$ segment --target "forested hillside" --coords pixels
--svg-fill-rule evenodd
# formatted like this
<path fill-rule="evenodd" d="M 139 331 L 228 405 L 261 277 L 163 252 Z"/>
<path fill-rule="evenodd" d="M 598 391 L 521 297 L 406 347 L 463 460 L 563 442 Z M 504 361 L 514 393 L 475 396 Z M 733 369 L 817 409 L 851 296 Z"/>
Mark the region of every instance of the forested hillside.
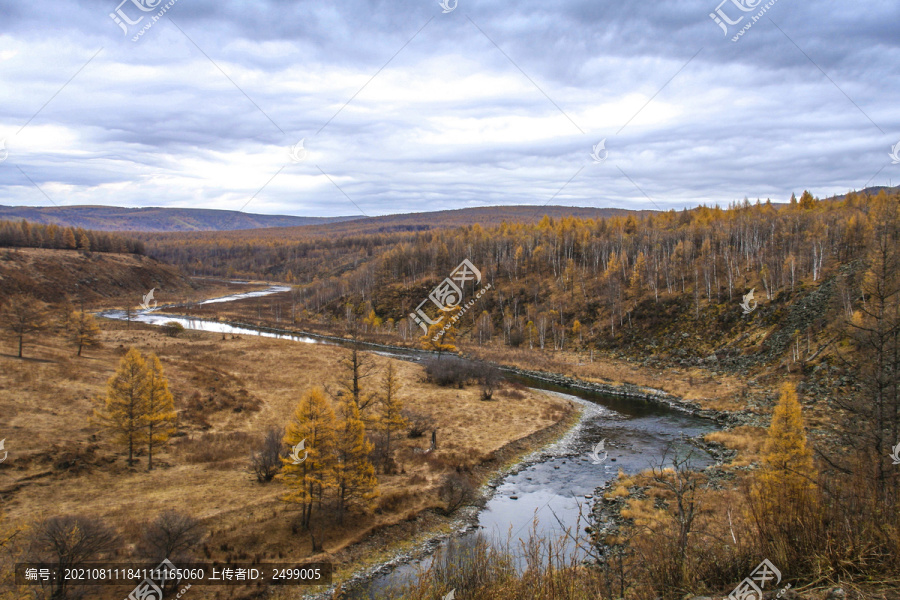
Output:
<path fill-rule="evenodd" d="M 295 238 L 248 237 L 250 232 L 215 239 L 182 241 L 176 236 L 150 241 L 152 254 L 173 261 L 193 273 L 264 277 L 297 283 L 291 314 L 304 313 L 325 322 L 366 320 L 366 328 L 413 342 L 420 329 L 407 317 L 463 259 L 469 259 L 492 287 L 461 320 L 461 334 L 476 342 L 564 349 L 615 346 L 651 354 L 691 346 L 692 353 L 713 351 L 723 345 L 722 332 L 744 331 L 750 321 L 788 326 L 767 339 L 745 336 L 739 349 L 780 354 L 801 337 L 815 351 L 806 336 L 826 320 L 853 314 L 868 244 L 898 194 L 882 191 L 876 196 L 852 193 L 840 200 L 819 201 L 807 192 L 787 205 L 761 203 L 596 219 L 561 218 L 484 227 L 479 225 L 435 231 L 322 237 L 317 235 Z M 758 310 L 744 318 L 740 304 L 752 289 Z M 686 324 L 699 338 L 684 335 Z M 809 301 L 799 306 L 794 301 L 809 296 Z"/>
<path fill-rule="evenodd" d="M 561 218 L 573 216 L 588 219 L 600 219 L 605 217 L 649 214 L 649 211 L 561 207 L 505 206 L 383 216 L 314 226 L 221 232 L 151 233 L 138 234 L 153 250 L 153 255 L 162 260 L 180 265 L 194 275 L 220 275 L 267 278 L 284 281 L 311 281 L 317 277 L 338 275 L 355 268 L 363 261 L 370 259 L 396 244 L 416 239 L 416 233 L 463 227 L 476 223 L 485 226 L 498 226 L 505 222 L 538 222 L 542 215 Z"/>
<path fill-rule="evenodd" d="M 127 298 L 132 306 L 137 306 L 143 295 L 153 288 L 164 297 L 180 299 L 200 288 L 197 284 L 185 276 L 176 268 L 139 255 L 111 253 L 89 253 L 76 251 L 33 248 L 21 249 L 1 248 L 0 253 L 0 306 L 14 295 L 21 294 L 35 302 L 89 304 L 104 300 Z"/>

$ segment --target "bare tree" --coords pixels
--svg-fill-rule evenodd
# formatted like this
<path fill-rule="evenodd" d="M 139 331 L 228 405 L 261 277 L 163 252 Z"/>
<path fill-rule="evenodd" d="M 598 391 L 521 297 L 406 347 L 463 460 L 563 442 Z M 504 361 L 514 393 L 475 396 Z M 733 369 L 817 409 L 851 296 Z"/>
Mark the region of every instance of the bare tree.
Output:
<path fill-rule="evenodd" d="M 344 392 L 349 394 L 359 409 L 364 421 L 367 421 L 366 410 L 371 407 L 377 398 L 375 394 L 367 394 L 362 390 L 363 380 L 375 374 L 375 365 L 369 353 L 361 352 L 354 344 L 348 356 L 343 357 L 340 361 L 340 367 L 343 371 L 340 386 Z"/>
<path fill-rule="evenodd" d="M 146 525 L 142 538 L 138 546 L 141 558 L 157 564 L 166 558 L 176 564 L 189 562 L 193 557 L 193 551 L 205 537 L 206 533 L 205 529 L 199 520 L 187 514 L 172 510 L 168 510 L 163 512 L 154 520 Z"/>
<path fill-rule="evenodd" d="M 0 309 L 0 327 L 8 331 L 18 342 L 18 357 L 23 358 L 23 345 L 25 336 L 42 331 L 46 326 L 46 305 L 33 297 L 22 294 L 16 294 L 9 297 Z"/>
<path fill-rule="evenodd" d="M 30 537 L 30 562 L 51 563 L 58 573 L 65 569 L 78 567 L 83 564 L 100 558 L 116 550 L 120 540 L 114 531 L 97 518 L 67 515 L 48 518 L 40 523 L 34 528 Z M 50 582 L 50 598 L 55 599 L 70 598 L 65 577 L 58 577 Z"/>
<path fill-rule="evenodd" d="M 847 325 L 851 352 L 840 352 L 838 356 L 855 379 L 859 393 L 835 395 L 835 402 L 843 411 L 843 426 L 838 431 L 844 446 L 855 450 L 850 456 L 820 449 L 820 454 L 831 467 L 848 474 L 861 471 L 872 486 L 875 497 L 883 506 L 893 506 L 900 497 L 900 470 L 892 465 L 889 455 L 894 444 L 900 441 L 900 249 L 900 202 L 880 196 L 873 200 L 872 214 L 874 223 L 867 256 L 868 267 L 858 285 L 862 301 Z"/>
<path fill-rule="evenodd" d="M 502 374 L 498 368 L 491 364 L 485 363 L 480 365 L 476 369 L 476 375 L 481 391 L 483 400 L 490 400 L 495 390 L 503 380 Z"/>
<path fill-rule="evenodd" d="M 450 473 L 444 477 L 443 481 L 439 489 L 439 497 L 445 504 L 445 513 L 449 515 L 462 507 L 473 503 L 477 497 L 477 492 L 474 486 L 468 477 L 460 473 Z"/>
<path fill-rule="evenodd" d="M 263 483 L 271 481 L 280 469 L 282 464 L 281 457 L 286 455 L 283 450 L 283 446 L 282 442 L 283 432 L 279 428 L 271 427 L 265 434 L 257 450 L 251 454 L 250 463 L 252 472 L 256 475 L 258 482 Z"/>
<path fill-rule="evenodd" d="M 651 477 L 655 483 L 672 494 L 674 502 L 675 547 L 678 553 L 672 558 L 675 567 L 673 575 L 677 578 L 682 578 L 685 573 L 689 540 L 693 531 L 694 521 L 700 509 L 701 503 L 699 499 L 700 485 L 704 478 L 703 474 L 695 470 L 693 464 L 694 450 L 690 449 L 686 454 L 680 456 L 670 443 L 666 448 L 659 464 L 651 467 Z M 665 466 L 671 454 L 671 467 Z M 679 586 L 683 581 L 676 581 Z"/>

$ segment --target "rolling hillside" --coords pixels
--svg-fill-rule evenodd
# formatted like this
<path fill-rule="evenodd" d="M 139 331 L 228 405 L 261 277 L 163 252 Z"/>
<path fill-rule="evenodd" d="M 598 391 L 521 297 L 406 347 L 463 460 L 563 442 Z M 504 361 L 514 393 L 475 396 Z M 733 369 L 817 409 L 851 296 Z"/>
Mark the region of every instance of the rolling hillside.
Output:
<path fill-rule="evenodd" d="M 396 231 L 420 231 L 438 228 L 455 227 L 478 223 L 485 225 L 498 225 L 502 222 L 528 222 L 547 214 L 554 218 L 573 216 L 581 218 L 599 218 L 646 212 L 609 208 L 602 209 L 556 206 L 537 207 L 525 206 L 479 207 L 465 209 L 390 215 L 368 218 L 360 216 L 350 216 L 326 218 L 252 214 L 235 211 L 154 207 L 132 208 L 97 206 L 31 207 L 12 207 L 0 205 L 0 219 L 15 220 L 24 219 L 34 223 L 52 224 L 104 231 L 136 231 L 160 233 L 210 232 L 303 227 L 303 235 L 352 235 L 382 233 Z"/>

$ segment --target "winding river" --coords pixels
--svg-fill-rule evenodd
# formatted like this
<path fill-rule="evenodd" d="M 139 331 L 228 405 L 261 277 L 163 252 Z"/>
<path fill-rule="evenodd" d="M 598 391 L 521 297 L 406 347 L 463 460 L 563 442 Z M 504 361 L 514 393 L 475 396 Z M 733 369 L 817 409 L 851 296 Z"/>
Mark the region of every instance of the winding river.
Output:
<path fill-rule="evenodd" d="M 670 408 L 638 400 L 560 388 L 543 381 L 519 376 L 508 376 L 517 382 L 580 404 L 583 410 L 580 421 L 558 441 L 526 458 L 522 467 L 505 476 L 477 517 L 477 526 L 458 537 L 466 538 L 481 534 L 499 545 L 528 536 L 537 517 L 537 533 L 551 536 L 563 534 L 563 528 L 583 529 L 587 524 L 596 489 L 616 477 L 619 470 L 630 474 L 659 465 L 668 446 L 683 450 L 688 439 L 717 429 L 714 423 Z M 174 320 L 188 329 L 222 333 L 265 336 L 305 343 L 341 343 L 336 339 L 228 324 L 172 314 L 173 305 L 139 312 L 132 320 L 157 325 Z M 351 599 L 374 598 L 380 593 L 413 577 L 417 567 L 427 567 L 430 559 L 424 558 L 378 574 L 365 585 L 351 591 Z M 235 301 L 288 291 L 287 287 L 273 286 L 268 289 L 207 300 L 204 304 Z M 414 350 L 373 348 L 373 351 L 412 361 L 421 360 L 431 354 Z M 591 456 L 592 450 L 601 439 L 605 442 L 606 459 L 596 465 Z M 125 319 L 124 311 L 107 311 L 99 314 L 106 318 Z M 712 457 L 704 456 L 694 462 L 699 466 L 713 463 Z"/>

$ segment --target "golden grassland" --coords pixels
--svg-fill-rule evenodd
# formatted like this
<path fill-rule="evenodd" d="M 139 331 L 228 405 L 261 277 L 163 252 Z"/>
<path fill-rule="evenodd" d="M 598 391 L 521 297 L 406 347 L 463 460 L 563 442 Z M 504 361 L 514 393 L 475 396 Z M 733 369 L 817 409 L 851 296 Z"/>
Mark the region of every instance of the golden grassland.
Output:
<path fill-rule="evenodd" d="M 5 437 L 9 459 L 0 465 L 0 504 L 5 526 L 19 527 L 53 515 L 74 514 L 102 517 L 132 543 L 139 537 L 143 524 L 165 509 L 178 509 L 202 519 L 210 534 L 200 560 L 267 561 L 302 560 L 312 556 L 309 536 L 295 528 L 295 508 L 278 500 L 285 490 L 281 483 L 258 484 L 248 469 L 248 456 L 268 426 L 285 426 L 304 389 L 320 385 L 331 391 L 338 390 L 339 361 L 349 350 L 322 344 L 307 344 L 249 336 L 222 338 L 221 334 L 186 332 L 177 338 L 165 337 L 157 327 L 101 320 L 103 345 L 79 357 L 63 339 L 46 333 L 25 341 L 25 359 L 14 358 L 14 342 L 4 340 L 0 352 L 0 437 Z M 435 490 L 444 474 L 458 470 L 478 472 L 479 466 L 496 460 L 504 448 L 570 418 L 575 409 L 568 403 L 543 393 L 500 390 L 493 401 L 482 401 L 476 386 L 460 390 L 425 384 L 420 365 L 394 360 L 403 385 L 401 395 L 408 409 L 430 416 L 438 429 L 438 451 L 423 455 L 431 438 L 401 438 L 396 456 L 402 470 L 397 475 L 379 475 L 380 494 L 374 511 L 327 527 L 322 558 L 340 565 L 355 558 L 351 545 L 392 525 L 404 525 L 428 509 L 441 507 Z M 146 472 L 146 457 L 140 455 L 137 467 L 126 467 L 123 452 L 88 420 L 121 356 L 130 347 L 159 355 L 180 413 L 180 432 L 155 459 L 153 472 Z M 371 392 L 379 391 L 381 371 L 390 359 L 373 355 L 377 373 L 362 384 Z"/>

